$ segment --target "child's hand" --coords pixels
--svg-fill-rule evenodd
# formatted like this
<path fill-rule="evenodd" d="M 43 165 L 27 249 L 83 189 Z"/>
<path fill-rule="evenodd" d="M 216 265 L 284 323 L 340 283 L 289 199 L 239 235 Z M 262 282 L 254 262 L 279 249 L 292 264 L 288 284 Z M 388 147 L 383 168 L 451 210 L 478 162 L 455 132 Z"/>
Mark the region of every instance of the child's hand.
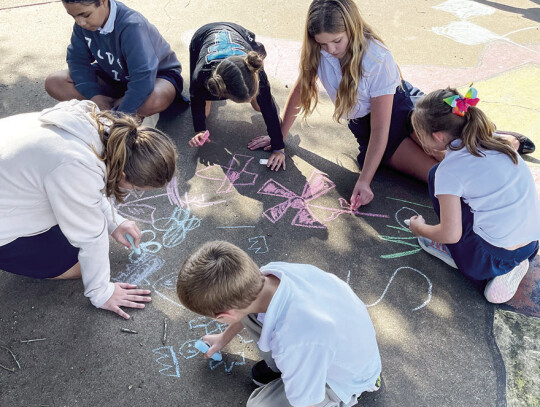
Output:
<path fill-rule="evenodd" d="M 270 137 L 268 135 L 264 136 L 261 136 L 253 138 L 247 145 L 250 150 L 254 150 L 257 149 L 262 148 L 266 151 L 271 149 L 271 141 Z"/>
<path fill-rule="evenodd" d="M 351 209 L 356 210 L 361 206 L 369 204 L 373 199 L 374 195 L 368 183 L 363 181 L 359 179 L 356 184 L 353 191 L 351 198 Z"/>
<path fill-rule="evenodd" d="M 129 249 L 133 249 L 128 241 L 125 236 L 126 232 L 127 233 L 132 236 L 136 247 L 139 247 L 140 239 L 141 241 L 142 234 L 140 230 L 134 221 L 126 220 L 119 225 L 113 232 L 111 235 L 117 242 L 123 245 Z"/>
<path fill-rule="evenodd" d="M 140 302 L 150 302 L 151 298 L 145 295 L 150 295 L 150 290 L 136 289 L 136 285 L 125 283 L 114 283 L 114 291 L 110 299 L 100 308 L 112 311 L 126 319 L 131 317 L 119 307 L 137 308 L 142 309 L 146 306 Z"/>
<path fill-rule="evenodd" d="M 206 131 L 201 131 L 189 140 L 188 145 L 188 146 L 193 148 L 202 146 L 204 143 L 208 141 L 205 137 L 205 135 Z"/>
<path fill-rule="evenodd" d="M 420 236 L 419 229 L 421 226 L 427 224 L 422 216 L 423 215 L 417 215 L 412 217 L 411 217 L 409 221 L 410 222 L 409 227 L 412 233 L 416 236 Z"/>
<path fill-rule="evenodd" d="M 225 339 L 223 333 L 219 334 L 206 335 L 202 339 L 202 341 L 208 344 L 210 347 L 206 354 L 203 356 L 208 359 L 214 354 L 218 352 L 228 343 Z"/>
<path fill-rule="evenodd" d="M 271 169 L 272 170 L 277 171 L 279 170 L 281 166 L 283 166 L 283 170 L 286 170 L 286 156 L 283 150 L 277 150 L 273 152 L 268 160 L 267 167 Z"/>

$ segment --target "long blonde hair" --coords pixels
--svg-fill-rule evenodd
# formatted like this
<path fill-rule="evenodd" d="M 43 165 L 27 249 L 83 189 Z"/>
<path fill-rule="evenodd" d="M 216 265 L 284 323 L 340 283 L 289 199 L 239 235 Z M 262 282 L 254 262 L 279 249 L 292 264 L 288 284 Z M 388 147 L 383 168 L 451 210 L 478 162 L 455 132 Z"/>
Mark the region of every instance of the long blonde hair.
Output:
<path fill-rule="evenodd" d="M 463 97 L 455 88 L 447 88 L 434 91 L 423 97 L 416 105 L 412 117 L 412 123 L 416 134 L 421 142 L 424 149 L 428 154 L 430 153 L 428 145 L 433 133 L 441 131 L 447 133 L 451 139 L 450 144 L 453 140 L 460 139 L 461 143 L 457 146 L 448 146 L 452 150 L 459 150 L 465 147 L 470 154 L 482 158 L 485 154 L 480 150 L 494 150 L 506 154 L 516 165 L 518 162 L 517 153 L 508 141 L 495 135 L 495 127 L 482 110 L 472 105 L 462 117 L 452 112 L 453 108 L 443 100 L 456 95 Z"/>
<path fill-rule="evenodd" d="M 320 45 L 315 41 L 314 36 L 323 33 L 329 33 L 333 34 L 345 32 L 349 42 L 345 56 L 341 59 L 342 73 L 342 79 L 339 85 L 336 98 L 333 119 L 339 122 L 355 105 L 357 101 L 357 90 L 363 74 L 362 69 L 362 60 L 370 40 L 376 40 L 384 45 L 382 40 L 362 18 L 356 5 L 352 0 L 313 0 L 309 8 L 302 47 L 300 68 L 301 98 L 301 114 L 306 118 L 313 112 L 318 102 L 317 74 L 320 60 Z"/>
<path fill-rule="evenodd" d="M 117 201 L 122 202 L 128 192 L 120 188 L 119 185 L 125 173 L 125 180 L 135 186 L 160 188 L 166 185 L 173 177 L 176 169 L 176 161 L 177 155 L 175 145 L 167 135 L 156 129 L 140 125 L 137 119 L 129 115 L 118 113 L 114 114 L 109 111 L 94 113 L 100 137 L 104 147 L 103 153 L 97 155 L 106 164 L 105 193 L 107 197 L 114 195 Z"/>

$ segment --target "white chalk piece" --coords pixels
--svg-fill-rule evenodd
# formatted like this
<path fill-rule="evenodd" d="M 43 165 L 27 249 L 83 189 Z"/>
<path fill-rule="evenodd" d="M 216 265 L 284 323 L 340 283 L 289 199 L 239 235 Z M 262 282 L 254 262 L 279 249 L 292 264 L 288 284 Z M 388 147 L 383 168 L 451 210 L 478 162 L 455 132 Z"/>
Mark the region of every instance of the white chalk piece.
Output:
<path fill-rule="evenodd" d="M 141 249 L 135 246 L 134 240 L 132 236 L 130 234 L 126 233 L 125 236 L 128 241 L 131 245 L 133 249 L 137 255 L 141 255 Z"/>
<path fill-rule="evenodd" d="M 201 340 L 197 340 L 194 345 L 195 348 L 201 352 L 205 354 L 206 354 L 210 347 L 209 345 Z M 216 361 L 221 361 L 222 357 L 221 353 L 217 352 L 211 356 L 211 360 L 212 359 Z"/>
<path fill-rule="evenodd" d="M 260 159 L 259 162 L 261 165 L 267 165 L 268 163 L 268 159 Z"/>
<path fill-rule="evenodd" d="M 410 226 L 410 219 L 405 219 L 404 222 L 407 226 Z"/>

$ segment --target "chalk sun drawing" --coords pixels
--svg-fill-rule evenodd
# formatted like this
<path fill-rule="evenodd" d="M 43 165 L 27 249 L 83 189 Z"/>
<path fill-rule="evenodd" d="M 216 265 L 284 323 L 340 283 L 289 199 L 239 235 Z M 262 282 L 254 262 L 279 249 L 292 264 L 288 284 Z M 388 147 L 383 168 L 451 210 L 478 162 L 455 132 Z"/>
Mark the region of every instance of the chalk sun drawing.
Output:
<path fill-rule="evenodd" d="M 428 292 L 426 300 L 420 305 L 412 309 L 412 311 L 416 311 L 426 306 L 430 302 L 432 295 L 432 284 L 429 278 L 423 273 L 416 269 L 409 267 L 400 267 L 395 270 L 379 299 L 373 303 L 365 306 L 367 307 L 371 307 L 375 306 L 383 299 L 387 292 L 391 284 L 397 273 L 403 270 L 410 270 L 417 273 L 423 277 L 424 277 L 428 284 Z"/>
<path fill-rule="evenodd" d="M 323 229 L 327 227 L 313 214 L 309 207 L 311 201 L 327 193 L 335 187 L 335 184 L 325 175 L 315 170 L 311 174 L 304 187 L 302 194 L 298 195 L 285 187 L 273 179 L 269 179 L 258 191 L 259 194 L 286 198 L 286 200 L 266 210 L 263 214 L 274 224 L 283 217 L 287 211 L 291 208 L 298 211 L 291 222 L 292 225 L 310 228 L 319 228 Z"/>
<path fill-rule="evenodd" d="M 197 171 L 195 175 L 201 178 L 216 181 L 222 182 L 216 192 L 218 194 L 229 193 L 234 187 L 243 186 L 250 186 L 255 184 L 258 174 L 250 172 L 246 169 L 254 157 L 240 154 L 235 154 L 231 159 L 227 166 L 216 164 Z M 211 175 L 217 169 L 226 171 L 224 175 L 215 176 Z"/>
<path fill-rule="evenodd" d="M 169 248 L 176 247 L 184 241 L 187 235 L 187 233 L 199 227 L 201 223 L 201 219 L 191 215 L 189 210 L 176 207 L 169 218 L 164 218 L 156 219 L 153 223 L 154 228 L 159 231 L 165 232 L 162 238 L 163 246 Z"/>
<path fill-rule="evenodd" d="M 180 368 L 177 357 L 174 350 L 172 346 L 165 346 L 153 349 L 152 352 L 160 356 L 155 360 L 159 365 L 164 367 L 159 369 L 159 373 L 164 376 L 175 377 L 179 378 L 181 376 L 180 372 Z"/>
<path fill-rule="evenodd" d="M 251 243 L 251 245 L 248 249 L 248 250 L 252 250 L 257 254 L 263 254 L 268 252 L 269 250 L 266 240 L 265 236 L 255 236 L 257 237 L 252 237 L 247 240 Z"/>

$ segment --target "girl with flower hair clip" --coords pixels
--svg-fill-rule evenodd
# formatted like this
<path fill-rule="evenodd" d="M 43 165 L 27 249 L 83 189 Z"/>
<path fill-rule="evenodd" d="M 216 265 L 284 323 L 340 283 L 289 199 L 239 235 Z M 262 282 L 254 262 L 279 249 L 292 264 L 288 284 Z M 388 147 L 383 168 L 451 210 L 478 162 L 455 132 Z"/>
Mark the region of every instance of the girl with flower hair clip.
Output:
<path fill-rule="evenodd" d="M 540 236 L 540 203 L 532 174 L 510 141 L 495 132 L 495 126 L 476 105 L 479 101 L 472 87 L 464 98 L 454 89 L 448 88 L 432 92 L 418 102 L 412 116 L 413 127 L 426 153 L 445 152 L 444 159 L 430 170 L 428 186 L 434 209 L 440 220 L 439 224 L 427 225 L 421 215 L 410 218 L 410 230 L 416 235 L 422 248 L 458 270 L 467 277 L 478 283 L 485 284 L 484 295 L 490 303 L 503 303 L 509 301 L 516 292 L 529 267 L 529 262 L 537 255 Z"/>

